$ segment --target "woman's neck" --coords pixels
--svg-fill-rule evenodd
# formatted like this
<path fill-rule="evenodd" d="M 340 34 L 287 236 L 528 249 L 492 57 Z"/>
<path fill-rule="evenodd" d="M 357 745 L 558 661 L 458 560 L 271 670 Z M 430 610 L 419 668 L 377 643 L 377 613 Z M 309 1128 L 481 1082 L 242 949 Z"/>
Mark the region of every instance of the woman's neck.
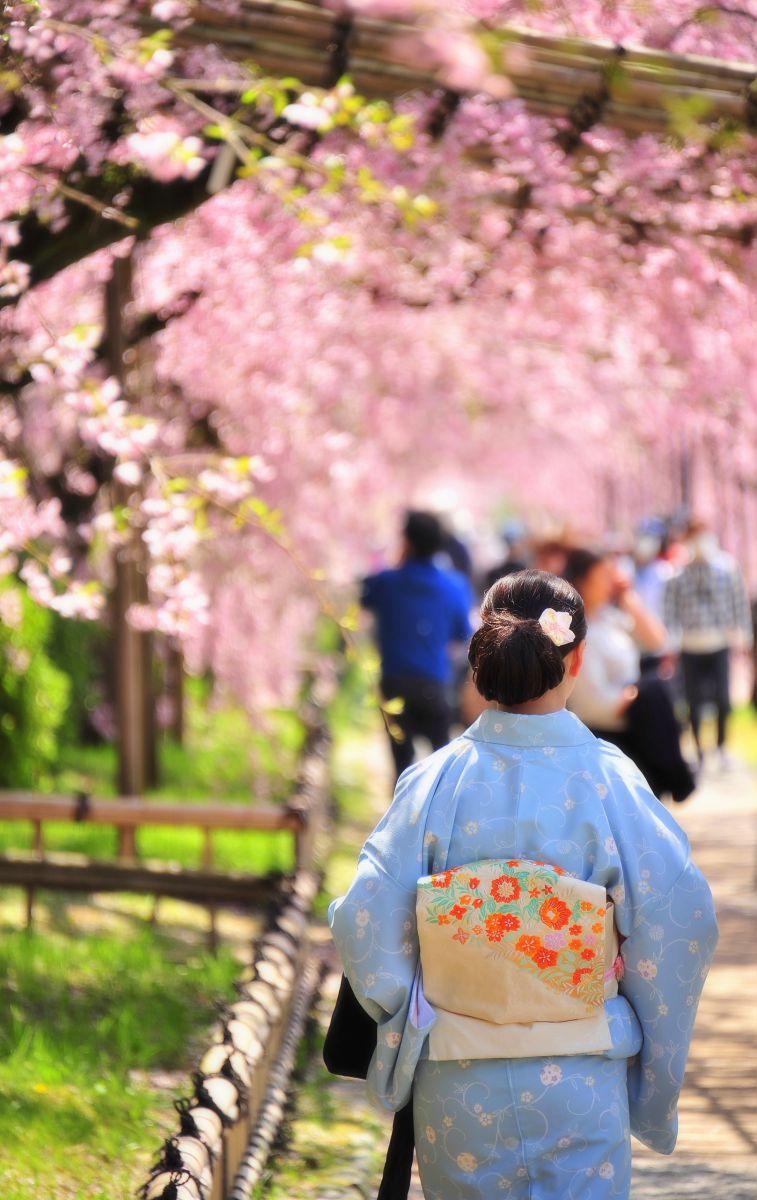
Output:
<path fill-rule="evenodd" d="M 501 711 L 518 715 L 547 715 L 564 710 L 566 702 L 566 697 L 561 688 L 546 693 L 542 696 L 521 705 L 511 706 L 497 705 L 497 708 Z"/>

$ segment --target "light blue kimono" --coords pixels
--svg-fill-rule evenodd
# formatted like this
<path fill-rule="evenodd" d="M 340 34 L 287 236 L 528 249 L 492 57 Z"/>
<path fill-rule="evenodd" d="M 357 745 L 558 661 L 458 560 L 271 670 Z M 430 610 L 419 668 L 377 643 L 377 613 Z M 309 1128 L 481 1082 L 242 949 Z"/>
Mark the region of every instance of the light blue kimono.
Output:
<path fill-rule="evenodd" d="M 458 739 L 402 774 L 390 809 L 366 842 L 349 892 L 331 905 L 329 919 L 346 974 L 361 1004 L 378 1022 L 378 1043 L 367 1080 L 370 1095 L 389 1110 L 402 1107 L 413 1095 L 418 1162 L 426 1200 L 463 1200 L 502 1195 L 540 1200 L 561 1197 L 626 1197 L 630 1186 L 630 1130 L 652 1149 L 670 1154 L 677 1136 L 677 1107 L 697 1004 L 718 937 L 713 902 L 707 882 L 691 861 L 687 838 L 669 812 L 658 802 L 633 764 L 615 747 L 595 738 L 573 713 L 516 716 L 489 709 Z M 618 997 L 605 1002 L 614 1048 L 601 1055 L 460 1062 L 428 1062 L 426 1040 L 435 1016 L 419 988 L 419 956 L 415 909 L 418 877 L 483 858 L 542 859 L 609 890 L 626 968 Z"/>

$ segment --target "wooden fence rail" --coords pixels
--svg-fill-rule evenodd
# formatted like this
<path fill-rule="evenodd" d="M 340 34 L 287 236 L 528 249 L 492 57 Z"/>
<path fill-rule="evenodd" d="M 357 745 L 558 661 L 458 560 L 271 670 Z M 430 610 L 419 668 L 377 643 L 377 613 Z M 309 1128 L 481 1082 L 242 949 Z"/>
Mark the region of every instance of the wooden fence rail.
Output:
<path fill-rule="evenodd" d="M 24 887 L 27 895 L 27 926 L 33 925 L 35 896 L 38 889 L 91 893 L 133 892 L 185 900 L 208 907 L 210 915 L 209 945 L 216 946 L 216 908 L 220 905 L 239 905 L 249 908 L 267 908 L 280 872 L 264 877 L 216 868 L 214 858 L 213 833 L 220 830 L 255 832 L 289 832 L 294 840 L 295 871 L 312 870 L 317 836 L 328 816 L 323 809 L 328 777 L 327 753 L 328 735 L 319 709 L 309 712 L 308 735 L 297 782 L 289 802 L 282 806 L 154 801 L 138 796 L 124 796 L 114 799 L 95 799 L 87 795 L 40 794 L 22 791 L 0 791 L 0 820 L 30 821 L 34 832 L 32 850 L 0 852 L 0 885 Z M 201 831 L 203 841 L 200 868 L 190 870 L 171 863 L 139 860 L 137 833 L 143 827 L 195 828 Z M 93 859 L 84 855 L 46 851 L 45 824 L 52 821 L 111 826 L 117 830 L 118 845 L 115 859 Z"/>

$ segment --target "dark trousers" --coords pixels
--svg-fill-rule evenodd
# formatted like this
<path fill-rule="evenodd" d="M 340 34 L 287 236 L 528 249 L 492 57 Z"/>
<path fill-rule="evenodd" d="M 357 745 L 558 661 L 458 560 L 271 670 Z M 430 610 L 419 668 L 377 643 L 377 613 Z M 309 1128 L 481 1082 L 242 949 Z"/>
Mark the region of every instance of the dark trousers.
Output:
<path fill-rule="evenodd" d="M 666 682 L 654 676 L 647 676 L 638 681 L 639 694 L 628 710 L 626 729 L 620 731 L 592 730 L 596 735 L 618 746 L 641 770 L 654 793 L 660 798 L 670 794 L 675 801 L 684 801 L 695 788 L 695 780 L 680 751 L 679 730 Z"/>
<path fill-rule="evenodd" d="M 428 738 L 434 751 L 449 742 L 451 716 L 445 686 L 441 681 L 414 676 L 391 676 L 382 678 L 381 690 L 385 701 L 399 699 L 403 701 L 402 712 L 390 716 L 390 724 L 397 727 L 400 737 L 395 737 L 390 732 L 390 744 L 397 777 L 415 760 L 414 739 L 418 737 Z"/>
<path fill-rule="evenodd" d="M 717 717 L 717 744 L 719 748 L 725 744 L 727 718 L 730 711 L 730 651 L 726 648 L 710 653 L 700 653 L 682 652 L 681 659 L 685 693 L 693 735 L 698 749 L 701 754 L 700 733 L 702 710 L 707 702 L 715 704 Z"/>

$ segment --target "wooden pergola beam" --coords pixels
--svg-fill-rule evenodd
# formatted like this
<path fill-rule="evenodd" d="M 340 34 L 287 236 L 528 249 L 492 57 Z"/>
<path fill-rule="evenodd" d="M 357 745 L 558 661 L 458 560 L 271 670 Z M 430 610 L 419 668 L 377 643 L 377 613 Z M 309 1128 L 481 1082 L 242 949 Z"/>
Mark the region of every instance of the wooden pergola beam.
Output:
<path fill-rule="evenodd" d="M 608 41 L 552 36 L 512 25 L 480 31 L 502 62 L 501 72 L 529 109 L 549 116 L 570 118 L 576 104 L 585 97 L 602 98 L 601 122 L 629 133 L 664 132 L 674 127 L 676 113 L 690 101 L 696 106 L 695 117 L 707 123 L 726 122 L 749 129 L 757 128 L 757 64 L 732 62 L 635 46 L 620 47 Z M 424 62 L 417 43 L 424 26 L 378 20 L 325 7 L 319 0 L 243 0 L 240 12 L 232 17 L 208 3 L 195 4 L 192 21 L 176 35 L 179 44 L 216 43 L 232 58 L 251 61 L 270 75 L 292 75 L 313 86 L 328 86 L 335 52 L 340 51 L 347 71 L 361 94 L 391 98 L 417 90 L 426 91 L 446 84 L 430 53 Z"/>

